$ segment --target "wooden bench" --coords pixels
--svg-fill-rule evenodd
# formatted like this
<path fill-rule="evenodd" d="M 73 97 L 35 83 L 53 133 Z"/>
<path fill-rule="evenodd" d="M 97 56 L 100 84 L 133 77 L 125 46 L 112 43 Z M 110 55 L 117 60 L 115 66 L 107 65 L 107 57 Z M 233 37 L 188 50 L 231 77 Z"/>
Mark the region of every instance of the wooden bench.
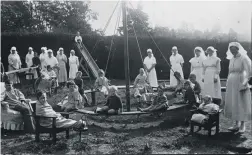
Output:
<path fill-rule="evenodd" d="M 86 115 L 100 116 L 104 115 L 109 116 L 114 116 L 129 115 L 137 115 L 139 117 L 141 115 L 151 114 L 154 112 L 147 112 L 135 111 L 127 112 L 123 112 L 116 114 L 112 115 L 104 114 L 100 114 L 96 113 L 93 111 L 91 111 L 83 109 L 80 109 L 74 112 Z M 177 104 L 173 105 L 166 109 L 168 110 L 164 111 L 165 112 L 174 110 L 179 108 L 183 108 L 188 106 L 188 104 L 180 104 L 176 105 Z"/>

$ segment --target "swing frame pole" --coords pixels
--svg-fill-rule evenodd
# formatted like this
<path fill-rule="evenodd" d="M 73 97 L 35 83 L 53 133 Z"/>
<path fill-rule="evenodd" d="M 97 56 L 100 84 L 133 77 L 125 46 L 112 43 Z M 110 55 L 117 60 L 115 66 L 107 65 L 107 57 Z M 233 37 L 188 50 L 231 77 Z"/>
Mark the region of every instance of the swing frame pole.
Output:
<path fill-rule="evenodd" d="M 129 88 L 130 83 L 129 72 L 130 74 L 129 69 L 129 61 L 128 44 L 128 40 L 127 23 L 126 6 L 127 1 L 125 0 L 123 0 L 122 3 L 122 7 L 123 23 L 123 27 L 124 43 L 124 62 L 125 72 L 126 88 L 126 103 L 127 111 L 129 112 L 131 108 L 130 105 L 130 86 Z"/>

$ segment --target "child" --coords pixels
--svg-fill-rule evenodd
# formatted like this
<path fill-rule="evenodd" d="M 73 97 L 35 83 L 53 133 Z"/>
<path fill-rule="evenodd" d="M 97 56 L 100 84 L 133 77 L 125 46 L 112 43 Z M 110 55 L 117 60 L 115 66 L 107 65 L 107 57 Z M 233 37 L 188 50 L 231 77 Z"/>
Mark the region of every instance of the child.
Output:
<path fill-rule="evenodd" d="M 142 98 L 143 101 L 146 102 L 146 95 L 145 95 L 147 92 L 147 88 L 149 85 L 148 79 L 143 68 L 140 68 L 139 73 L 134 82 L 134 97 L 137 97 L 138 99 Z M 139 100 L 138 102 L 140 102 Z"/>
<path fill-rule="evenodd" d="M 36 94 L 38 100 L 36 104 L 36 115 L 52 117 L 56 117 L 56 127 L 59 128 L 72 128 L 76 130 L 84 130 L 84 131 L 88 130 L 87 126 L 85 121 L 81 120 L 77 121 L 71 119 L 67 119 L 60 115 L 62 114 L 55 112 L 51 106 L 51 105 L 48 104 L 46 95 L 47 94 L 40 91 Z M 40 125 L 44 127 L 52 127 L 52 123 L 51 118 L 41 118 Z"/>
<path fill-rule="evenodd" d="M 193 90 L 193 86 L 191 82 L 190 81 L 186 81 L 184 84 L 185 93 L 184 94 L 184 101 L 182 102 L 189 104 L 192 109 L 193 106 L 197 106 L 198 108 L 197 102 L 194 91 Z"/>
<path fill-rule="evenodd" d="M 158 112 L 162 110 L 166 110 L 169 107 L 167 98 L 166 97 L 164 94 L 163 88 L 160 85 L 158 88 L 158 95 L 154 97 L 154 99 L 151 105 L 148 107 L 144 109 L 138 108 L 140 111 L 145 112 Z"/>
<path fill-rule="evenodd" d="M 201 113 L 195 114 L 194 113 L 191 119 L 191 121 L 196 122 L 202 124 L 206 123 L 209 118 L 210 117 L 206 114 L 213 114 L 218 113 L 219 109 L 219 106 L 218 105 L 213 103 L 212 100 L 211 96 L 207 95 L 203 98 L 203 103 L 201 104 L 200 105 L 198 109 L 204 113 L 204 114 Z"/>
<path fill-rule="evenodd" d="M 56 88 L 57 86 L 57 76 L 53 69 L 52 69 L 50 65 L 49 64 L 46 68 L 48 69 L 46 71 L 42 71 L 41 73 L 43 81 L 42 79 L 41 83 L 40 81 L 39 88 L 41 88 L 41 90 L 45 90 L 42 88 L 52 88 L 50 87 Z"/>
<path fill-rule="evenodd" d="M 121 99 L 117 94 L 117 87 L 115 86 L 110 86 L 109 89 L 109 96 L 108 96 L 106 104 L 101 108 L 97 107 L 97 110 L 96 108 L 95 113 L 99 113 L 112 114 L 118 114 L 119 112 L 119 108 L 121 113 L 122 111 L 122 104 Z"/>
<path fill-rule="evenodd" d="M 75 42 L 78 43 L 82 50 L 83 47 L 82 46 L 82 37 L 80 36 L 80 32 L 77 32 L 77 36 L 75 38 Z"/>
<path fill-rule="evenodd" d="M 174 75 L 177 80 L 177 84 L 174 88 L 174 86 L 170 86 L 166 87 L 165 83 L 163 83 L 164 90 L 173 90 L 174 91 L 174 95 L 179 92 L 182 92 L 184 84 L 184 80 L 185 81 L 182 77 L 180 73 L 176 71 L 175 73 L 174 71 Z"/>
<path fill-rule="evenodd" d="M 190 83 L 191 81 L 193 85 L 194 83 L 194 88 L 193 89 L 195 94 L 199 96 L 201 92 L 201 88 L 200 84 L 196 81 L 196 75 L 194 74 L 190 74 L 189 77 Z"/>
<path fill-rule="evenodd" d="M 60 109 L 63 111 L 67 112 L 75 110 L 78 110 L 80 108 L 85 108 L 83 107 L 85 106 L 81 105 L 82 101 L 82 97 L 79 92 L 78 89 L 78 87 L 79 86 L 75 85 L 74 81 L 71 81 L 67 82 L 67 87 L 69 88 L 68 101 L 67 103 L 63 104 L 62 108 Z"/>
<path fill-rule="evenodd" d="M 97 89 L 104 94 L 105 98 L 107 97 L 108 93 L 108 86 L 109 88 L 108 80 L 105 76 L 105 74 L 103 70 L 101 68 L 98 73 L 99 76 L 96 80 L 94 85 L 95 89 Z"/>
<path fill-rule="evenodd" d="M 84 92 L 83 85 L 84 87 L 82 77 L 82 72 L 80 71 L 79 70 L 76 74 L 76 78 L 74 80 L 75 83 L 78 87 L 79 92 L 87 104 L 88 104 L 88 99 Z"/>

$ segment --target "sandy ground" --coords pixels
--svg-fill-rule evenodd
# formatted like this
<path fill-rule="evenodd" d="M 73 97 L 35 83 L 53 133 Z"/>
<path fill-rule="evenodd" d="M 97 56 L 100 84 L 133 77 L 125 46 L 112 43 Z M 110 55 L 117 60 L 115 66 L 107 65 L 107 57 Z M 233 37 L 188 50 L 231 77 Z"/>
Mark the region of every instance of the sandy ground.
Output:
<path fill-rule="evenodd" d="M 29 153 L 36 154 L 73 154 L 75 153 L 88 154 L 168 154 L 172 153 L 179 154 L 218 154 L 223 153 L 227 154 L 242 153 L 247 153 L 252 151 L 252 137 L 251 122 L 247 124 L 247 130 L 244 134 L 232 133 L 226 130 L 230 126 L 232 125 L 232 122 L 221 115 L 220 122 L 220 132 L 218 136 L 213 136 L 209 138 L 207 135 L 207 131 L 202 130 L 193 136 L 189 135 L 189 127 L 184 125 L 183 117 L 183 113 L 177 112 L 168 112 L 163 117 L 157 118 L 153 116 L 143 115 L 138 120 L 136 116 L 114 116 L 108 117 L 102 116 L 89 116 L 86 118 L 89 125 L 89 131 L 82 134 L 80 142 L 79 132 L 71 131 L 70 134 L 70 139 L 65 139 L 65 134 L 60 132 L 57 136 L 58 140 L 56 145 L 51 144 L 51 139 L 48 134 L 41 134 L 41 142 L 35 143 L 34 135 L 28 135 L 21 132 L 8 131 L 2 130 L 1 141 L 1 153 L 6 154 L 25 154 Z M 60 101 L 62 97 L 66 93 L 65 89 L 58 91 L 58 94 L 49 99 L 49 103 L 53 105 Z M 79 119 L 83 116 L 79 114 L 72 114 L 70 118 Z M 124 101 L 124 91 L 119 92 L 119 93 Z M 103 96 L 98 96 L 98 101 L 103 100 Z M 133 105 L 131 109 L 135 109 Z M 212 132 L 214 134 L 214 128 Z"/>

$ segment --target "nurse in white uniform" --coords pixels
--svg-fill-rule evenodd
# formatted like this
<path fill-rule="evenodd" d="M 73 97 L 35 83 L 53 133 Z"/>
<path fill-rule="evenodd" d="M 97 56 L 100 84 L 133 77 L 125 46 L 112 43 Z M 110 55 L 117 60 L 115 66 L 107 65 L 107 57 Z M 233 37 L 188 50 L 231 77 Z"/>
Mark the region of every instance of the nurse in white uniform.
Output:
<path fill-rule="evenodd" d="M 144 62 L 144 67 L 148 77 L 149 82 L 151 87 L 158 87 L 158 83 L 157 78 L 155 67 L 156 63 L 156 60 L 153 54 L 151 49 L 148 49 L 147 51 L 148 55 L 149 56 L 145 57 Z"/>
<path fill-rule="evenodd" d="M 181 77 L 184 79 L 183 71 L 182 69 L 184 61 L 183 57 L 178 52 L 178 50 L 176 46 L 175 46 L 173 47 L 172 48 L 172 55 L 170 57 L 170 61 L 172 70 L 170 70 L 170 86 L 175 86 L 177 85 L 177 81 L 174 75 L 174 71 L 175 73 L 176 71 L 180 73 Z"/>

